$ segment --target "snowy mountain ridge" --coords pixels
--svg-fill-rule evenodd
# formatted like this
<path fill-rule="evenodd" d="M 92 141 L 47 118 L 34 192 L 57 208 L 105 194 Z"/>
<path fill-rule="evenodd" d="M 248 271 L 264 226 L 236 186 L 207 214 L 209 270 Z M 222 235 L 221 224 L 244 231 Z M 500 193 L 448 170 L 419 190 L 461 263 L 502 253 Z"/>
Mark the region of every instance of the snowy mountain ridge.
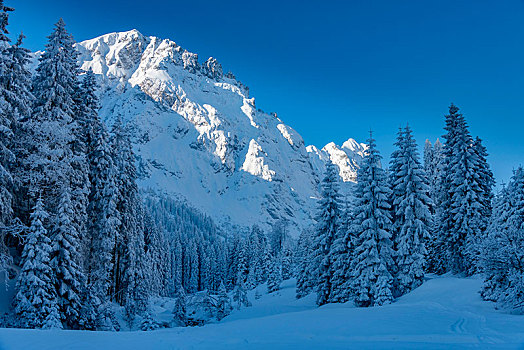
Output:
<path fill-rule="evenodd" d="M 221 64 L 213 57 L 200 64 L 197 54 L 185 50 L 171 40 L 145 36 L 136 30 L 126 32 L 112 33 L 76 44 L 82 69 L 91 70 L 100 78 L 101 117 L 111 124 L 118 115 L 129 125 L 135 145 L 142 187 L 178 197 L 213 217 L 218 223 L 236 226 L 245 226 L 257 223 L 267 229 L 276 220 L 283 218 L 289 220 L 291 231 L 296 234 L 310 223 L 326 161 L 330 159 L 339 167 L 341 179 L 348 184 L 356 180 L 356 171 L 366 146 L 350 138 L 340 147 L 331 142 L 320 150 L 314 146 L 307 146 L 299 134 L 275 115 L 266 113 L 256 108 L 255 101 L 249 94 L 249 89 L 230 73 L 224 73 Z"/>

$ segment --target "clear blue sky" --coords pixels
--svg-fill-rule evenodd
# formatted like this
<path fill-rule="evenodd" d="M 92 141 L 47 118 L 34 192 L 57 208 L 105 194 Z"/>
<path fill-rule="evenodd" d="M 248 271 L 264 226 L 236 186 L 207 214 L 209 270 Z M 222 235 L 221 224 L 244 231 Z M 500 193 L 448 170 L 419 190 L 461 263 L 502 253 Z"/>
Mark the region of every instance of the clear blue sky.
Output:
<path fill-rule="evenodd" d="M 513 168 L 524 162 L 524 3 L 518 0 L 495 1 L 491 0 L 327 1 L 224 1 L 94 0 L 88 1 L 56 0 L 4 0 L 17 9 L 11 17 L 11 33 L 23 30 L 28 37 L 26 43 L 31 50 L 42 49 L 54 22 L 62 16 L 78 41 L 110 32 L 136 28 L 144 34 L 170 38 L 188 50 L 199 53 L 201 60 L 213 55 L 251 89 L 259 108 L 275 112 L 302 135 L 307 142 L 321 147 L 331 140 L 339 144 L 350 137 L 364 142 L 371 127 L 381 150 L 388 159 L 398 126 L 409 122 L 420 145 L 427 138 L 434 140 L 443 133 L 443 117 L 451 101 L 457 104 L 466 116 L 473 134 L 483 138 L 490 154 L 490 161 L 498 181 L 507 181 Z"/>

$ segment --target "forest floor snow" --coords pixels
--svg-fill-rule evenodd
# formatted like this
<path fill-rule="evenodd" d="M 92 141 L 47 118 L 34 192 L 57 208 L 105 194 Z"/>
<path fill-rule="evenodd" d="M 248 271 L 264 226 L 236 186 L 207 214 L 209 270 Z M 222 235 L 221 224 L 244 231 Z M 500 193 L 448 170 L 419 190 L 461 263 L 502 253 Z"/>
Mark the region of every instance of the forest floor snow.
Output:
<path fill-rule="evenodd" d="M 284 281 L 281 291 L 270 295 L 263 293 L 261 299 L 255 300 L 253 290 L 249 295 L 253 306 L 235 311 L 221 322 L 200 327 L 165 329 L 147 332 L 102 332 L 42 330 L 0 329 L 0 350 L 22 349 L 27 350 L 66 349 L 70 350 L 103 349 L 269 349 L 392 349 L 427 348 L 431 349 L 456 348 L 524 348 L 524 316 L 512 315 L 495 309 L 494 303 L 482 301 L 478 292 L 482 283 L 479 278 L 459 278 L 451 276 L 430 278 L 422 286 L 390 305 L 371 308 L 356 308 L 349 303 L 328 305 L 317 308 L 313 294 L 301 300 L 295 300 L 294 280 Z"/>

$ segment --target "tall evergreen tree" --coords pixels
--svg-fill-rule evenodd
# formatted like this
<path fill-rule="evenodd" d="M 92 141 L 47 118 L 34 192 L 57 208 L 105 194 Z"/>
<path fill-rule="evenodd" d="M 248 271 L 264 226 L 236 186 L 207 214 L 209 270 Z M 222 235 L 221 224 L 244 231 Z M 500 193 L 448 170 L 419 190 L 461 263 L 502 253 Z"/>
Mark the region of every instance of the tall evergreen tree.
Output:
<path fill-rule="evenodd" d="M 480 263 L 486 276 L 484 287 L 481 294 L 486 299 L 496 301 L 499 305 L 516 313 L 524 313 L 524 297 L 522 292 L 524 287 L 524 169 L 520 166 L 514 173 L 508 186 L 503 190 L 495 203 L 494 215 L 497 215 L 492 222 L 487 236 L 484 240 Z"/>
<path fill-rule="evenodd" d="M 13 141 L 13 128 L 16 121 L 12 112 L 13 106 L 10 105 L 9 96 L 10 92 L 8 88 L 6 78 L 11 73 L 9 68 L 12 64 L 12 58 L 8 51 L 9 45 L 8 31 L 7 29 L 9 12 L 14 10 L 4 5 L 3 1 L 0 1 L 0 227 L 5 226 L 12 219 L 13 210 L 12 206 L 13 202 L 13 178 L 11 172 L 11 166 L 15 161 L 15 157 L 11 149 Z M 0 254 L 4 254 L 3 248 Z M 0 245 L 4 244 L 3 239 Z"/>
<path fill-rule="evenodd" d="M 14 309 L 23 327 L 34 328 L 61 328 L 56 291 L 53 285 L 55 280 L 55 276 L 52 268 L 50 259 L 52 250 L 51 241 L 43 224 L 48 220 L 48 215 L 44 207 L 42 199 L 38 198 L 31 217 L 31 223 L 22 255 L 21 271 L 17 281 L 16 292 L 14 303 Z"/>
<path fill-rule="evenodd" d="M 352 228 L 353 214 L 353 208 L 352 204 L 353 198 L 345 198 L 345 205 L 340 226 L 330 254 L 332 255 L 333 266 L 332 289 L 330 295 L 330 302 L 345 302 L 350 299 L 352 292 L 352 282 L 351 278 L 352 274 L 351 267 L 351 263 L 354 255 L 355 243 L 355 234 Z"/>
<path fill-rule="evenodd" d="M 389 200 L 391 193 L 385 173 L 380 164 L 381 157 L 376 147 L 374 138 L 370 137 L 367 150 L 357 177 L 358 181 L 355 191 L 355 204 L 354 219 L 352 227 L 356 235 L 356 246 L 352 263 L 353 279 L 353 288 L 355 295 L 355 303 L 359 306 L 372 306 L 390 303 L 392 299 L 393 278 L 390 272 L 393 262 L 393 255 L 391 237 L 392 226 Z"/>
<path fill-rule="evenodd" d="M 269 267 L 268 265 L 269 274 L 267 282 L 267 289 L 268 293 L 272 293 L 280 290 L 280 286 L 282 282 L 282 273 L 280 260 L 279 262 L 277 258 L 270 258 L 269 261 Z"/>
<path fill-rule="evenodd" d="M 227 294 L 226 289 L 223 283 L 221 282 L 218 290 L 217 311 L 217 320 L 219 321 L 226 317 L 226 316 L 230 314 L 232 308 L 230 302 L 230 300 Z"/>
<path fill-rule="evenodd" d="M 30 145 L 33 141 L 30 137 L 30 130 L 26 130 L 27 121 L 31 114 L 34 97 L 31 92 L 32 86 L 32 80 L 31 73 L 28 69 L 28 65 L 32 58 L 31 51 L 21 46 L 25 36 L 20 34 L 16 43 L 8 48 L 9 53 L 11 60 L 11 65 L 8 70 L 8 74 L 3 76 L 5 84 L 7 88 L 6 100 L 8 100 L 11 107 L 10 111 L 15 114 L 12 119 L 14 122 L 14 140 L 13 150 L 16 159 L 13 171 L 14 175 L 15 197 L 14 213 L 16 217 L 21 218 L 24 223 L 29 222 L 28 217 L 31 210 L 27 194 L 27 189 L 24 185 L 23 181 L 27 176 L 24 160 L 28 156 L 28 152 Z"/>
<path fill-rule="evenodd" d="M 182 286 L 178 286 L 175 298 L 175 305 L 173 311 L 173 319 L 175 326 L 182 327 L 187 326 L 187 308 L 186 304 L 187 302 L 186 298 L 186 294 Z"/>
<path fill-rule="evenodd" d="M 74 223 L 77 228 L 81 239 L 83 256 L 87 257 L 91 240 L 89 209 L 89 200 L 92 194 L 91 186 L 95 180 L 93 177 L 97 175 L 92 172 L 96 171 L 92 166 L 98 161 L 92 158 L 98 155 L 96 148 L 100 146 L 98 138 L 100 133 L 105 133 L 104 126 L 98 114 L 99 106 L 98 98 L 96 95 L 97 85 L 96 78 L 91 69 L 84 74 L 75 95 L 75 120 L 76 126 L 73 132 L 75 136 L 75 140 L 72 147 L 74 153 L 72 191 L 73 196 L 77 198 L 75 208 L 75 219 Z M 102 146 L 106 147 L 108 140 L 105 134 L 103 135 L 104 138 Z M 83 261 L 84 265 L 89 261 Z"/>
<path fill-rule="evenodd" d="M 81 266 L 80 247 L 80 237 L 73 222 L 74 210 L 72 206 L 70 189 L 68 185 L 64 185 L 62 189 L 62 193 L 55 225 L 53 237 L 53 244 L 51 252 L 51 265 L 56 275 L 56 288 L 58 299 L 58 307 L 62 323 L 72 329 L 79 329 L 83 323 L 82 316 L 83 305 L 82 305 L 84 289 L 86 280 Z"/>
<path fill-rule="evenodd" d="M 17 161 L 18 162 L 16 150 L 19 136 L 18 130 L 21 117 L 29 114 L 29 107 L 32 102 L 32 96 L 29 92 L 30 86 L 30 74 L 25 68 L 28 58 L 27 50 L 21 47 L 23 36 L 20 35 L 15 45 L 9 45 L 7 26 L 9 14 L 13 9 L 4 5 L 3 1 L 0 1 L 0 273 L 7 270 L 12 263 L 12 258 L 6 244 L 8 232 L 12 230 L 19 212 L 15 212 L 18 203 L 15 203 L 15 196 L 18 183 Z M 5 273 L 6 279 L 9 274 Z"/>
<path fill-rule="evenodd" d="M 133 286 L 137 283 L 136 276 L 137 268 L 140 264 L 139 260 L 144 251 L 144 237 L 142 199 L 139 194 L 138 187 L 136 182 L 137 178 L 134 153 L 128 131 L 123 124 L 121 119 L 118 115 L 112 129 L 113 138 L 111 143 L 113 160 L 116 171 L 115 176 L 118 193 L 116 206 L 120 216 L 120 225 L 116 239 L 112 291 L 116 301 L 123 305 Z"/>
<path fill-rule="evenodd" d="M 73 178 L 73 153 L 72 146 L 75 136 L 73 131 L 77 127 L 74 118 L 75 104 L 74 97 L 77 90 L 77 54 L 74 46 L 74 40 L 65 28 L 65 24 L 61 18 L 48 38 L 45 52 L 40 58 L 34 85 L 35 105 L 32 117 L 28 121 L 26 129 L 31 131 L 32 144 L 26 161 L 29 169 L 26 181 L 29 185 L 29 195 L 33 198 L 40 194 L 48 207 L 52 216 L 56 215 L 58 205 L 60 198 L 60 184 L 67 183 Z"/>
<path fill-rule="evenodd" d="M 91 185 L 88 212 L 88 238 L 89 252 L 87 264 L 88 268 L 88 284 L 93 294 L 93 301 L 97 310 L 99 328 L 108 328 L 110 323 L 106 322 L 110 317 L 107 313 L 110 300 L 111 281 L 114 262 L 113 256 L 117 233 L 120 226 L 120 216 L 116 208 L 118 194 L 114 179 L 115 170 L 109 147 L 109 136 L 103 123 L 95 123 L 93 133 L 95 137 L 90 139 L 88 156 L 90 169 L 89 174 Z"/>
<path fill-rule="evenodd" d="M 426 253 L 425 243 L 429 237 L 429 231 L 431 222 L 429 190 L 428 181 L 419 159 L 416 142 L 408 125 L 399 135 L 396 143 L 397 149 L 392 155 L 391 181 L 394 222 L 393 226 L 394 238 L 396 270 L 394 285 L 394 291 L 397 296 L 404 294 L 419 286 L 423 282 Z"/>
<path fill-rule="evenodd" d="M 426 247 L 428 251 L 427 262 L 427 271 L 440 274 L 445 272 L 447 267 L 447 262 L 445 258 L 446 254 L 446 248 L 442 233 L 440 229 L 439 217 L 442 212 L 441 202 L 442 198 L 441 190 L 442 178 L 441 179 L 444 163 L 443 145 L 438 138 L 432 148 L 430 159 L 425 156 L 425 170 L 429 181 L 430 193 L 430 197 L 432 201 L 431 211 L 433 220 L 430 230 L 430 236 Z"/>
<path fill-rule="evenodd" d="M 301 298 L 311 293 L 314 286 L 311 274 L 310 268 L 311 264 L 310 260 L 312 247 L 312 233 L 308 228 L 301 233 L 298 241 L 296 257 L 297 263 L 297 273 L 296 296 L 297 299 Z"/>
<path fill-rule="evenodd" d="M 480 177 L 478 173 L 478 158 L 475 150 L 472 146 L 473 141 L 468 129 L 467 123 L 457 107 L 452 104 L 449 109 L 449 113 L 446 117 L 446 130 L 444 150 L 445 159 L 440 190 L 441 198 L 440 212 L 437 217 L 440 224 L 440 233 L 443 237 L 447 251 L 447 256 L 449 269 L 456 273 L 471 273 L 474 269 L 474 258 L 471 253 L 471 244 L 481 232 L 482 210 L 481 201 L 482 192 Z"/>
<path fill-rule="evenodd" d="M 507 288 L 508 280 L 508 269 L 507 258 L 512 254 L 507 254 L 502 243 L 509 236 L 510 228 L 509 218 L 513 210 L 512 198 L 511 193 L 516 182 L 522 181 L 520 178 L 523 174 L 521 170 L 514 171 L 512 181 L 509 185 L 503 185 L 499 194 L 495 197 L 493 205 L 493 211 L 490 225 L 488 226 L 487 233 L 480 243 L 481 258 L 479 262 L 480 268 L 486 277 L 481 292 L 482 297 L 487 300 L 494 301 L 498 301 L 502 291 Z"/>
<path fill-rule="evenodd" d="M 321 185 L 321 198 L 318 204 L 318 211 L 316 217 L 316 222 L 315 235 L 313 239 L 313 249 L 312 253 L 313 265 L 314 270 L 312 272 L 315 279 L 315 289 L 317 293 L 317 304 L 322 305 L 328 302 L 331 289 L 331 280 L 333 271 L 330 250 L 338 232 L 340 217 L 340 200 L 337 168 L 332 162 L 328 162 L 326 168 L 326 173 Z"/>
<path fill-rule="evenodd" d="M 487 157 L 488 155 L 486 147 L 482 144 L 482 140 L 478 137 L 476 137 L 473 143 L 473 148 L 477 158 L 477 173 L 479 177 L 480 193 L 479 197 L 481 208 L 481 217 L 480 228 L 481 232 L 485 232 L 489 223 L 489 219 L 492 213 L 492 202 L 494 197 L 493 192 L 493 188 L 495 185 L 493 174 L 487 161 Z"/>

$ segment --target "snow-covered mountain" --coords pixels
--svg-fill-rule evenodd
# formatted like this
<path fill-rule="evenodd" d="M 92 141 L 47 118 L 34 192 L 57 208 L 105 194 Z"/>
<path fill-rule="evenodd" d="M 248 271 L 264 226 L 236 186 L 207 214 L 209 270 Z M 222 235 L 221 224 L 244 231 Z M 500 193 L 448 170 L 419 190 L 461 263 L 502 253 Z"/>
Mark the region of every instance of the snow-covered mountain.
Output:
<path fill-rule="evenodd" d="M 268 228 L 276 219 L 285 218 L 291 222 L 290 229 L 296 233 L 310 223 L 326 161 L 330 159 L 339 166 L 341 179 L 348 184 L 356 179 L 356 170 L 366 146 L 350 139 L 340 147 L 331 142 L 320 150 L 314 146 L 306 146 L 301 136 L 276 116 L 257 109 L 254 98 L 249 96 L 249 89 L 230 73 L 224 73 L 221 65 L 213 57 L 200 64 L 197 55 L 182 48 L 171 40 L 145 36 L 135 30 L 109 34 L 77 44 L 83 70 L 91 69 L 100 76 L 101 114 L 110 124 L 119 114 L 128 124 L 133 133 L 141 179 L 141 186 L 178 197 L 206 213 L 222 224 L 245 226 L 257 223 Z"/>

